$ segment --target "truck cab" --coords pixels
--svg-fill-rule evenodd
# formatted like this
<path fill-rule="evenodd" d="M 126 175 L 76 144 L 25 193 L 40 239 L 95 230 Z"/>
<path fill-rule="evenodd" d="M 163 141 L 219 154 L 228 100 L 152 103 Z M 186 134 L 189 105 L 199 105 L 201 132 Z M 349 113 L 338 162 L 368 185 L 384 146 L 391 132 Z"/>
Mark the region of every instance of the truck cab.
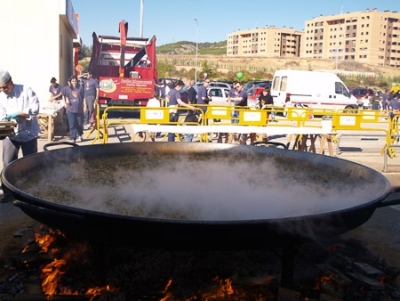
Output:
<path fill-rule="evenodd" d="M 156 37 L 150 39 L 144 38 L 133 38 L 127 37 L 128 26 L 127 22 L 121 21 L 119 24 L 120 37 L 107 36 L 97 35 L 93 32 L 93 47 L 92 56 L 89 65 L 89 70 L 93 72 L 93 77 L 98 79 L 100 88 L 99 97 L 99 105 L 102 110 L 109 106 L 146 106 L 149 99 L 153 97 L 158 80 L 156 54 Z"/>

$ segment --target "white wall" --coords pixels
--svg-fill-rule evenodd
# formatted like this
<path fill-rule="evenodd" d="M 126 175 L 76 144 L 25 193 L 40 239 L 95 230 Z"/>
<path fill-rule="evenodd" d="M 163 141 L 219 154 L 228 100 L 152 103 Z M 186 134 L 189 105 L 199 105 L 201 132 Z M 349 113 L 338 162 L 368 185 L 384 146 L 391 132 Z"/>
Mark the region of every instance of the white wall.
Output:
<path fill-rule="evenodd" d="M 51 77 L 56 77 L 59 83 L 64 85 L 67 77 L 73 74 L 73 56 L 72 41 L 75 33 L 71 30 L 67 30 L 68 25 L 65 19 L 60 13 L 65 12 L 66 0 L 54 1 L 56 0 L 13 0 L 11 1 L 1 1 L 0 18 L 0 26 L 3 28 L 1 36 L 0 59 L 0 69 L 5 69 L 9 71 L 15 83 L 21 83 L 31 86 L 38 95 L 41 102 L 49 100 L 49 89 Z"/>

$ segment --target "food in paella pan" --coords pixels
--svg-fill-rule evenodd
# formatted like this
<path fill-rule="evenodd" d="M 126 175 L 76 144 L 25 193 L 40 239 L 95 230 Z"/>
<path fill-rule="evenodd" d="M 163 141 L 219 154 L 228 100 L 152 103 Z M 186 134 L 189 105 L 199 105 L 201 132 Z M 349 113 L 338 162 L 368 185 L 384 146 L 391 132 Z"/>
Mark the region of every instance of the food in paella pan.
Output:
<path fill-rule="evenodd" d="M 308 161 L 295 161 L 284 157 L 254 153 L 248 154 L 217 155 L 213 154 L 161 155 L 137 154 L 104 158 L 100 157 L 87 159 L 74 163 L 58 164 L 56 168 L 46 168 L 25 177 L 16 184 L 17 188 L 27 193 L 47 201 L 77 208 L 113 214 L 150 218 L 194 220 L 250 220 L 301 216 L 321 213 L 353 207 L 371 198 L 371 193 L 374 183 L 369 183 L 370 190 L 364 191 L 359 185 L 367 180 L 355 170 L 345 170 L 322 164 L 312 164 Z"/>

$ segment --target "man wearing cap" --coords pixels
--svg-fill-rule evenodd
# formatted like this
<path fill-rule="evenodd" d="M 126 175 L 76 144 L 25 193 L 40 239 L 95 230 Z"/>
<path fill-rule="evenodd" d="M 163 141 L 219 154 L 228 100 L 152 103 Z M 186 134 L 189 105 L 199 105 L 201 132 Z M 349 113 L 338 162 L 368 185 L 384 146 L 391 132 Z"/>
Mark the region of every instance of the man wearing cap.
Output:
<path fill-rule="evenodd" d="M 84 116 L 84 126 L 88 126 L 90 124 L 90 120 L 94 110 L 94 104 L 97 103 L 99 95 L 99 84 L 97 80 L 92 77 L 92 72 L 90 71 L 86 74 L 86 78 L 82 77 L 82 79 L 84 90 L 84 97 L 86 101 L 88 107 L 86 112 Z"/>
<path fill-rule="evenodd" d="M 38 152 L 37 142 L 37 138 L 40 133 L 40 129 L 36 117 L 39 112 L 39 101 L 35 93 L 30 87 L 20 84 L 14 84 L 11 76 L 8 71 L 0 69 L 0 120 L 5 121 L 15 121 L 17 125 L 14 130 L 16 135 L 3 139 L 3 167 L 5 167 L 10 163 L 18 158 L 19 151 L 21 148 L 23 156 L 32 154 Z M 3 192 L 3 196 L 0 200 L 2 203 L 14 200 L 11 193 L 6 187 L 2 186 Z"/>

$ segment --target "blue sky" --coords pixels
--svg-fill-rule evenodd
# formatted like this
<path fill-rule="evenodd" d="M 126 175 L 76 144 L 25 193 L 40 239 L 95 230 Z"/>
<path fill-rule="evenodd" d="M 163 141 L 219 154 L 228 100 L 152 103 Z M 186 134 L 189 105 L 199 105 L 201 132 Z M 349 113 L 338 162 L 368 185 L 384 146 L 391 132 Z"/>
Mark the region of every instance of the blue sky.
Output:
<path fill-rule="evenodd" d="M 292 27 L 297 30 L 303 31 L 305 21 L 321 15 L 325 16 L 349 12 L 362 11 L 369 9 L 400 11 L 399 0 L 393 0 L 332 1 L 326 0 L 248 0 L 244 1 L 232 0 L 144 0 L 143 13 L 143 37 L 150 38 L 155 35 L 157 39 L 157 46 L 185 40 L 195 42 L 217 42 L 226 40 L 229 33 L 238 30 L 243 30 L 272 25 L 278 27 Z M 76 13 L 79 13 L 79 31 L 84 44 L 88 46 L 92 45 L 92 34 L 119 36 L 118 29 L 118 23 L 122 20 L 129 22 L 128 37 L 139 37 L 140 29 L 140 0 L 71 0 Z"/>

